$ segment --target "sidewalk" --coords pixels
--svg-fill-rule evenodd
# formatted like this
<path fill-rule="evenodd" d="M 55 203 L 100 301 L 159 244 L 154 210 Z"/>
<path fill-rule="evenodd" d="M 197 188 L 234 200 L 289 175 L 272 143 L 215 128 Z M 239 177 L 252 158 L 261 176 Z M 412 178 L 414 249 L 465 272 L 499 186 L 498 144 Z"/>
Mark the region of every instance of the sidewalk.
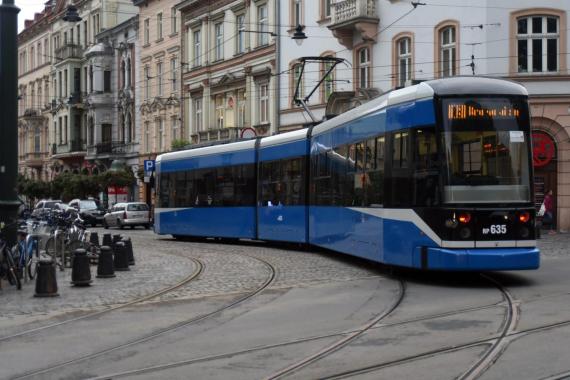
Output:
<path fill-rule="evenodd" d="M 541 255 L 543 259 L 565 257 L 570 256 L 570 233 L 563 233 L 559 232 L 552 235 L 548 234 L 548 230 L 542 230 L 541 238 L 537 240 L 537 246 L 541 251 Z"/>

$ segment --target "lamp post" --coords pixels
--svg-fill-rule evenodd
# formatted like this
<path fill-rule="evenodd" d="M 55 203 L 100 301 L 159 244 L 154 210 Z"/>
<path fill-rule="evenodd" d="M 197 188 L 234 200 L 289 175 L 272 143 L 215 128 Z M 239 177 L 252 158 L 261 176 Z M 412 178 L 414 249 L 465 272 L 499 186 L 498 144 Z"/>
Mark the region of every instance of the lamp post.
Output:
<path fill-rule="evenodd" d="M 14 223 L 17 217 L 17 213 L 20 203 L 17 196 L 16 187 L 18 170 L 17 101 L 18 96 L 17 85 L 18 76 L 17 57 L 17 15 L 21 9 L 16 7 L 13 0 L 3 0 L 0 6 L 0 101 L 3 113 L 0 121 L 0 160 L 0 223 L 8 226 L 4 235 L 10 245 L 15 243 L 17 227 Z"/>

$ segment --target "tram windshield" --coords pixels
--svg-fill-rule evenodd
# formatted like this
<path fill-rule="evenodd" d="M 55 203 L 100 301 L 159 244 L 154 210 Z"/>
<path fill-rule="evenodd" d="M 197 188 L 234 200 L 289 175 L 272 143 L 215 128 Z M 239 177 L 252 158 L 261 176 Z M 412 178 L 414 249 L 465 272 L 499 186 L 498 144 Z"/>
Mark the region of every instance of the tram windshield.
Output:
<path fill-rule="evenodd" d="M 445 203 L 489 203 L 530 202 L 530 155 L 528 106 L 524 100 L 503 98 L 453 98 L 443 100 L 443 147 L 446 158 L 444 169 L 444 191 L 443 198 Z"/>

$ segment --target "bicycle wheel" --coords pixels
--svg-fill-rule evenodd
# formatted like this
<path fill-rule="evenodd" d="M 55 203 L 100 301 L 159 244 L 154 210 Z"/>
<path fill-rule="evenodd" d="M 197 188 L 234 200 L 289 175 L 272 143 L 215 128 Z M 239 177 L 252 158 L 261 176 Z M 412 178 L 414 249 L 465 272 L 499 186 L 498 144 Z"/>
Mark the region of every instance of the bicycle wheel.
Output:
<path fill-rule="evenodd" d="M 14 260 L 9 251 L 9 250 L 5 249 L 4 254 L 6 260 L 7 268 L 7 274 L 8 280 L 11 285 L 16 285 L 17 289 L 20 290 L 22 285 L 21 284 L 20 277 L 18 276 Z"/>
<path fill-rule="evenodd" d="M 63 263 L 61 261 L 61 256 L 56 254 L 55 245 L 55 237 L 51 236 L 46 242 L 45 246 L 45 250 L 46 254 L 50 257 L 52 261 L 56 263 L 56 264 L 62 271 L 63 267 Z M 58 248 L 61 249 L 61 244 L 62 246 L 63 242 L 58 243 Z"/>

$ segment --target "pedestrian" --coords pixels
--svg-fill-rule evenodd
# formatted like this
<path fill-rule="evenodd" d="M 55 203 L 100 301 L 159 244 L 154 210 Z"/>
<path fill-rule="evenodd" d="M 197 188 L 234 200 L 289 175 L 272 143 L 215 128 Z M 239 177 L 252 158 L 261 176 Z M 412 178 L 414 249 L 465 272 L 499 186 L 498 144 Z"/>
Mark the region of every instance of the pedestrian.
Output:
<path fill-rule="evenodd" d="M 548 190 L 545 195 L 544 200 L 543 202 L 545 211 L 544 214 L 543 222 L 550 225 L 550 229 L 549 234 L 556 234 L 556 231 L 554 227 L 553 206 L 553 192 L 552 190 Z"/>

